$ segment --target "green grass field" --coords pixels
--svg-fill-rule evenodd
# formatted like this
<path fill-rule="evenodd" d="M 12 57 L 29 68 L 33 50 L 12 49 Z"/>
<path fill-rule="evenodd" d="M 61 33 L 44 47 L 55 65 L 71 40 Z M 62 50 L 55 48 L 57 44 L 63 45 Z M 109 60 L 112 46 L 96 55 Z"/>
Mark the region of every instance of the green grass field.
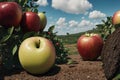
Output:
<path fill-rule="evenodd" d="M 80 36 L 86 33 L 97 33 L 97 32 L 93 30 L 89 30 L 85 32 L 82 32 L 74 34 L 63 35 L 59 35 L 58 38 L 62 39 L 64 45 L 65 44 L 76 44 L 77 41 Z"/>
<path fill-rule="evenodd" d="M 75 34 L 63 35 L 57 36 L 61 39 L 62 39 L 63 44 L 74 44 L 78 41 L 76 40 L 84 33 L 79 33 Z"/>
<path fill-rule="evenodd" d="M 60 38 L 62 41 L 64 45 L 64 47 L 68 49 L 68 54 L 72 55 L 73 54 L 78 54 L 77 47 L 77 41 L 79 37 L 83 34 L 85 34 L 83 32 L 81 33 L 73 34 L 65 35 L 61 35 L 57 37 Z"/>

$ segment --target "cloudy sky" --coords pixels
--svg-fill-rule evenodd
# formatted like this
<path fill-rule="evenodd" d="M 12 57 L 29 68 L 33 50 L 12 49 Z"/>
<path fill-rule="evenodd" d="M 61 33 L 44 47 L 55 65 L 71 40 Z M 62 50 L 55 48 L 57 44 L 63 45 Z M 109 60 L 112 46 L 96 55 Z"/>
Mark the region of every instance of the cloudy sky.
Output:
<path fill-rule="evenodd" d="M 117 12 L 115 11 L 120 10 L 120 1 L 118 0 L 38 0 L 37 4 L 39 4 L 39 12 L 43 12 L 44 11 L 46 12 L 47 20 L 47 25 L 45 29 L 46 31 L 51 25 L 55 25 L 55 30 L 53 31 L 58 32 L 58 35 L 65 35 L 66 33 L 70 33 L 70 34 L 86 31 L 94 28 L 96 24 L 102 23 L 101 22 L 101 20 L 106 18 L 108 16 L 113 16 L 114 12 Z"/>

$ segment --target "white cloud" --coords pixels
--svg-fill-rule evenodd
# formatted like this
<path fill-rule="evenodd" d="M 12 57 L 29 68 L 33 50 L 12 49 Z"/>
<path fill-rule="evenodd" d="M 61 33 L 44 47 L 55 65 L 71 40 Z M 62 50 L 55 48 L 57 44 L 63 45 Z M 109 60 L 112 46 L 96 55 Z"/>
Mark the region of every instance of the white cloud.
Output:
<path fill-rule="evenodd" d="M 65 12 L 75 14 L 84 14 L 88 12 L 86 11 L 92 8 L 92 4 L 87 0 L 52 0 L 52 7 L 56 9 L 59 9 Z"/>
<path fill-rule="evenodd" d="M 82 20 L 79 24 L 80 27 L 85 27 L 83 26 L 88 27 L 94 26 L 94 23 L 91 22 L 87 20 Z"/>
<path fill-rule="evenodd" d="M 74 20 L 69 21 L 68 23 L 69 25 L 67 26 L 72 27 L 78 27 L 78 28 L 82 27 L 86 28 L 84 27 L 94 27 L 96 23 L 94 23 L 88 20 L 82 19 L 84 20 L 82 20 L 79 22 L 78 22 Z"/>
<path fill-rule="evenodd" d="M 70 27 L 77 27 L 78 26 L 78 22 L 74 20 L 72 20 L 68 22 Z"/>
<path fill-rule="evenodd" d="M 47 0 L 39 0 L 36 2 L 35 3 L 41 6 L 47 6 L 48 4 Z"/>
<path fill-rule="evenodd" d="M 106 17 L 106 14 L 105 14 L 100 11 L 95 10 L 89 13 L 89 18 L 96 19 L 102 18 Z"/>
<path fill-rule="evenodd" d="M 60 17 L 57 21 L 56 23 L 58 28 L 63 27 L 67 25 L 66 20 L 66 18 L 62 17 Z"/>
<path fill-rule="evenodd" d="M 66 35 L 64 34 L 68 33 L 72 34 L 82 32 L 89 30 L 90 30 L 96 27 L 95 25 L 99 23 L 101 21 L 95 20 L 97 21 L 91 21 L 83 18 L 83 19 L 80 20 L 82 21 L 71 20 L 67 21 L 66 18 L 67 17 L 61 17 L 59 18 L 51 24 L 55 24 L 55 26 L 56 26 L 54 31 L 59 33 L 56 34 L 61 35 Z"/>
<path fill-rule="evenodd" d="M 80 18 L 83 19 L 85 19 L 85 17 Z"/>

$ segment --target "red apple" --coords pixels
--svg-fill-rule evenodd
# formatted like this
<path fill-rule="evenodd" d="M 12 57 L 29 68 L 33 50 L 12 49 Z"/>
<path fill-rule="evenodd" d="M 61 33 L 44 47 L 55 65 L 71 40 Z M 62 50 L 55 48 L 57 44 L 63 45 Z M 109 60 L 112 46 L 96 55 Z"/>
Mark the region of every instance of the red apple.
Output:
<path fill-rule="evenodd" d="M 84 60 L 95 60 L 101 55 L 101 51 L 103 46 L 103 41 L 101 37 L 97 34 L 91 33 L 93 34 L 87 34 L 83 35 L 80 37 L 79 38 L 77 42 L 77 48 L 79 53 L 83 59 Z"/>
<path fill-rule="evenodd" d="M 114 25 L 119 24 L 120 24 L 120 11 L 116 11 L 113 16 L 112 18 L 112 22 Z"/>
<path fill-rule="evenodd" d="M 37 14 L 38 13 L 30 12 L 25 12 L 24 14 L 23 12 L 23 17 L 21 22 L 21 26 L 24 32 L 34 31 L 37 32 L 40 30 L 42 25 L 39 17 Z"/>
<path fill-rule="evenodd" d="M 8 27 L 14 26 L 18 26 L 19 25 L 22 18 L 22 10 L 20 6 L 15 2 L 0 2 L 0 25 Z"/>

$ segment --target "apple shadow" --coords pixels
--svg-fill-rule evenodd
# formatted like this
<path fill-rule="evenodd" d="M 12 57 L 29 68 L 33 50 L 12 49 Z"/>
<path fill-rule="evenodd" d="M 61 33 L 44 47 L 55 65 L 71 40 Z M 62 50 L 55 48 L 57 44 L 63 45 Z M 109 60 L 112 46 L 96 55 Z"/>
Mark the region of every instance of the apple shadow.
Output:
<path fill-rule="evenodd" d="M 49 70 L 49 71 L 43 74 L 36 75 L 30 74 L 32 75 L 37 77 L 48 76 L 52 76 L 57 74 L 57 72 L 58 74 L 61 69 L 59 66 L 55 65 Z M 31 73 L 27 73 L 29 74 Z"/>
<path fill-rule="evenodd" d="M 4 80 L 5 76 L 10 76 L 16 74 L 21 74 L 21 72 L 26 71 L 22 68 L 17 69 L 15 68 L 11 70 L 7 70 L 2 68 L 1 70 L 0 68 L 0 80 Z M 29 75 L 37 77 L 48 76 L 52 76 L 57 74 L 57 72 L 58 74 L 61 69 L 59 66 L 56 65 L 52 67 L 47 73 L 43 74 L 35 75 L 31 74 L 28 72 L 27 71 L 28 74 L 26 75 Z"/>
<path fill-rule="evenodd" d="M 56 65 L 52 67 L 45 75 L 46 76 L 52 76 L 57 74 L 57 72 L 58 74 L 61 69 L 62 68 Z"/>
<path fill-rule="evenodd" d="M 23 71 L 25 71 L 21 68 L 14 68 L 10 70 L 4 69 L 6 68 L 1 68 L 0 71 L 0 80 L 4 80 L 5 75 L 6 76 L 10 76 L 15 74 L 19 74 Z"/>

